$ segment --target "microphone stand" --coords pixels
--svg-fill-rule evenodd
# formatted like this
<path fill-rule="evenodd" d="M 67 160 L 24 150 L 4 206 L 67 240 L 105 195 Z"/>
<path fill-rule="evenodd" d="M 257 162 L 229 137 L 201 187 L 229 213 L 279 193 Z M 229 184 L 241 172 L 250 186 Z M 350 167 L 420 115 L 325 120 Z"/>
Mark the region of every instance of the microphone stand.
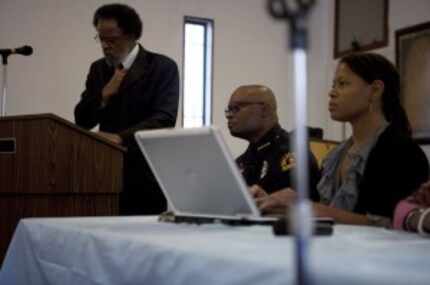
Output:
<path fill-rule="evenodd" d="M 3 117 L 6 115 L 6 104 L 7 84 L 7 63 L 8 65 L 7 57 L 10 55 L 8 54 L 2 54 L 2 75 L 3 73 L 2 80 L 2 85 L 1 104 L 1 111 L 0 116 Z"/>
<path fill-rule="evenodd" d="M 31 55 L 33 52 L 33 48 L 30 46 L 26 45 L 21 47 L 13 49 L 0 49 L 0 54 L 2 57 L 3 73 L 2 88 L 2 92 L 0 100 L 1 107 L 1 111 L 0 116 L 2 117 L 6 115 L 6 104 L 7 82 L 7 72 L 8 56 L 12 54 L 20 54 L 26 56 Z"/>
<path fill-rule="evenodd" d="M 312 211 L 311 204 L 308 199 L 309 178 L 308 153 L 308 134 L 306 126 L 307 118 L 307 56 L 306 52 L 308 47 L 307 26 L 307 21 L 306 17 L 315 1 L 313 0 L 297 0 L 288 2 L 288 0 L 268 0 L 268 10 L 273 18 L 287 21 L 290 27 L 289 31 L 290 49 L 292 50 L 294 63 L 294 97 L 295 105 L 296 135 L 294 145 L 297 161 L 296 168 L 297 172 L 296 176 L 298 199 L 296 203 L 292 208 L 290 215 L 291 223 L 295 237 L 296 284 L 303 285 L 308 285 L 313 283 L 309 268 L 309 243 L 312 232 Z"/>

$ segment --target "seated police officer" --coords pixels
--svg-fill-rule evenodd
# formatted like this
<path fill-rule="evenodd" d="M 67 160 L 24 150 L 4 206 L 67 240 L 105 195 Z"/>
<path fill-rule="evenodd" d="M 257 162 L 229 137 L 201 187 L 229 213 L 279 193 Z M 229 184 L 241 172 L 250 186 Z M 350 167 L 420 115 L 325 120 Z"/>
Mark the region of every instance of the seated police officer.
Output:
<path fill-rule="evenodd" d="M 295 158 L 290 146 L 290 136 L 287 131 L 281 128 L 278 121 L 276 100 L 272 91 L 267 87 L 259 85 L 248 85 L 237 88 L 232 94 L 227 108 L 225 114 L 228 121 L 228 128 L 233 136 L 249 141 L 249 145 L 246 151 L 236 159 L 236 161 L 246 181 L 249 186 L 256 184 L 265 189 L 268 193 L 272 193 L 283 188 L 292 187 L 292 181 L 291 172 L 295 166 Z M 309 150 L 310 164 L 310 198 L 315 201 L 320 199 L 316 190 L 316 185 L 319 180 L 320 175 L 317 161 Z"/>

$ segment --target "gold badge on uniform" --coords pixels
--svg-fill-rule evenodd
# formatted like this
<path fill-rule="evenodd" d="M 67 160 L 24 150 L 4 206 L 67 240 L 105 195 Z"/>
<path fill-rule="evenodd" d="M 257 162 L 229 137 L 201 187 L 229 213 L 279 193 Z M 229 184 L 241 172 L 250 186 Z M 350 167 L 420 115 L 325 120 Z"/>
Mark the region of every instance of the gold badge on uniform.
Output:
<path fill-rule="evenodd" d="M 296 160 L 294 154 L 289 152 L 283 155 L 280 161 L 281 170 L 284 172 L 289 170 L 295 166 L 296 164 Z"/>

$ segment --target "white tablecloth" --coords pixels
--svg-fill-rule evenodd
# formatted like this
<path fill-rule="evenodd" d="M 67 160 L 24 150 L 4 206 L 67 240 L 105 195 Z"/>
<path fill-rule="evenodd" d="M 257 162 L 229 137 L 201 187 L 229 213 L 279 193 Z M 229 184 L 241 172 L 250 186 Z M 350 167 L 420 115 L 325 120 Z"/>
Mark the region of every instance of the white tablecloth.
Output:
<path fill-rule="evenodd" d="M 63 285 L 110 284 L 204 284 L 294 284 L 294 266 L 293 241 L 291 237 L 274 237 L 269 226 L 233 227 L 222 225 L 181 225 L 158 223 L 155 217 L 111 217 L 107 218 L 68 218 L 24 219 L 18 225 L 0 273 L 0 284 L 59 284 Z M 333 236 L 313 238 L 311 250 L 311 271 L 316 284 L 430 284 L 430 240 L 411 234 L 376 228 L 337 225 Z"/>

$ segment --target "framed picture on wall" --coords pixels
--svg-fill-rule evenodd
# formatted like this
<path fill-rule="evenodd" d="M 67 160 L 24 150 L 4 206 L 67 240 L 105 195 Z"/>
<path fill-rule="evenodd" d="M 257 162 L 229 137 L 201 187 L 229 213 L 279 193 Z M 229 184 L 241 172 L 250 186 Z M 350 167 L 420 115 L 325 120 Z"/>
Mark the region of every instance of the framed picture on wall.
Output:
<path fill-rule="evenodd" d="M 356 51 L 366 51 L 386 46 L 388 43 L 388 0 L 335 0 L 335 31 L 334 54 L 334 59 Z"/>
<path fill-rule="evenodd" d="M 414 138 L 422 142 L 430 143 L 430 22 L 425 23 L 397 30 L 395 34 L 396 38 L 396 62 L 401 78 L 401 102 L 406 111 L 412 127 Z"/>

